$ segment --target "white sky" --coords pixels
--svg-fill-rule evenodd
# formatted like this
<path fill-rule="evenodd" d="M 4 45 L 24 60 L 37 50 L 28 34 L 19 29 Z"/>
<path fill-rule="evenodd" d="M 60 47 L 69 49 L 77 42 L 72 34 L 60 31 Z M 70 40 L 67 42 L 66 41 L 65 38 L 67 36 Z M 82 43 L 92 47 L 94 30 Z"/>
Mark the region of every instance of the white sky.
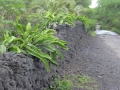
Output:
<path fill-rule="evenodd" d="M 92 2 L 90 6 L 88 7 L 92 8 L 95 8 L 97 5 L 97 1 L 99 0 L 92 0 Z"/>

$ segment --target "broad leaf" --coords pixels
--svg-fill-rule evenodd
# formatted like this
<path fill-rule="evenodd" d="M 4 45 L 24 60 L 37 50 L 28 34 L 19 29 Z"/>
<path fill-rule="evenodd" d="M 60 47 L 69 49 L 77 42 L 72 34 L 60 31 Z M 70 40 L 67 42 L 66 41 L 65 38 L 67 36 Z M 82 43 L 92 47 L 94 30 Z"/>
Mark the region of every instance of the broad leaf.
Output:
<path fill-rule="evenodd" d="M 8 38 L 3 41 L 3 43 L 6 47 L 7 46 L 17 37 L 12 36 Z"/>
<path fill-rule="evenodd" d="M 18 46 L 12 45 L 14 46 L 9 47 L 9 50 L 16 53 L 21 53 L 22 52 L 20 48 Z"/>
<path fill-rule="evenodd" d="M 6 52 L 6 48 L 5 45 L 0 45 L 0 54 L 4 54 Z"/>
<path fill-rule="evenodd" d="M 26 31 L 29 33 L 31 29 L 31 24 L 29 22 L 26 27 Z"/>
<path fill-rule="evenodd" d="M 51 45 L 46 45 L 42 47 L 44 48 L 48 51 L 53 52 L 57 49 L 53 48 L 55 47 Z"/>
<path fill-rule="evenodd" d="M 36 57 L 40 59 L 45 65 L 46 66 L 46 70 L 49 71 L 50 69 L 49 64 L 45 58 L 40 56 L 40 54 L 30 47 L 29 46 L 25 46 L 26 51 L 31 55 Z"/>
<path fill-rule="evenodd" d="M 54 41 L 52 42 L 51 43 L 51 44 L 60 46 L 62 48 L 68 50 L 68 48 L 62 43 L 58 41 Z"/>

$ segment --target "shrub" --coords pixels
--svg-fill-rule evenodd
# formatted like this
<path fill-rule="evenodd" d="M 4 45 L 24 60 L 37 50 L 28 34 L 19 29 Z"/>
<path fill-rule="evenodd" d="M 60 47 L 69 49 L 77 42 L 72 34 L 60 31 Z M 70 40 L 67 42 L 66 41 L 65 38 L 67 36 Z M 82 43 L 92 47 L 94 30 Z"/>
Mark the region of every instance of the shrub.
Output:
<path fill-rule="evenodd" d="M 85 26 L 86 31 L 95 30 L 96 25 L 96 21 L 94 20 L 92 20 L 84 16 L 79 16 L 77 19 L 77 20 L 82 21 Z"/>

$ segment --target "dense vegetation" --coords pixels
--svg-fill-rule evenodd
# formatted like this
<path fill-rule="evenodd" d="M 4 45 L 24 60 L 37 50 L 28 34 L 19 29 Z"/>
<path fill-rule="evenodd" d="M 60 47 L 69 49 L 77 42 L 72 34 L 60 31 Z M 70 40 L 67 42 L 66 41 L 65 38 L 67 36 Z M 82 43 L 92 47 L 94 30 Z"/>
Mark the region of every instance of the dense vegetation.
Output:
<path fill-rule="evenodd" d="M 99 21 L 97 22 L 102 22 L 101 27 L 101 29 L 105 29 L 114 31 L 120 34 L 120 29 L 119 31 L 120 27 L 120 10 L 119 12 L 120 4 L 120 0 L 98 0 L 98 8 L 97 6 L 96 11 L 95 18 Z"/>
<path fill-rule="evenodd" d="M 66 46 L 67 43 L 66 42 L 55 37 L 54 34 L 56 33 L 55 30 L 50 29 L 51 24 L 52 25 L 61 24 L 69 24 L 75 26 L 74 21 L 78 21 L 76 20 L 82 21 L 85 26 L 86 30 L 85 28 L 86 31 L 93 30 L 94 30 L 96 22 L 94 20 L 90 20 L 86 14 L 86 11 L 89 10 L 88 8 L 90 4 L 90 0 L 42 0 L 0 0 L 0 41 L 1 39 L 0 46 L 0 53 L 2 54 L 10 51 L 16 53 L 22 53 L 34 56 L 38 58 L 43 61 L 43 62 L 46 66 L 46 69 L 49 70 L 49 62 L 54 64 L 57 65 L 56 58 L 56 54 L 57 54 L 63 59 L 62 53 L 55 47 L 58 46 L 64 49 L 68 50 L 68 48 Z"/>

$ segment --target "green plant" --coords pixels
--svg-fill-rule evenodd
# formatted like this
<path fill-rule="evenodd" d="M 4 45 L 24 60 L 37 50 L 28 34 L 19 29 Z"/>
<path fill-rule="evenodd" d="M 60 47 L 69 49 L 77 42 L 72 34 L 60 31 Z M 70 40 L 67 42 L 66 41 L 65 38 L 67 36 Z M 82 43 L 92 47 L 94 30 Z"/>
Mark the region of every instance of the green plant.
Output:
<path fill-rule="evenodd" d="M 78 75 L 78 81 L 82 84 L 88 84 L 90 82 L 90 78 L 89 77 L 84 75 L 85 76 Z"/>
<path fill-rule="evenodd" d="M 72 74 L 70 75 L 66 75 L 62 77 L 59 76 L 55 78 L 54 83 L 53 81 L 53 85 L 50 86 L 50 90 L 71 90 L 78 89 L 93 90 L 97 90 L 97 85 L 94 79 L 90 77 L 85 75 L 80 75 Z"/>
<path fill-rule="evenodd" d="M 64 78 L 57 77 L 56 79 L 55 77 L 54 86 L 50 86 L 50 90 L 72 90 L 71 86 L 72 84 L 72 82 L 64 77 Z"/>
<path fill-rule="evenodd" d="M 1 0 L 0 2 L 1 8 L 0 6 L 0 11 L 1 15 L 0 16 L 2 20 L 1 21 L 0 26 L 2 26 L 1 31 L 1 33 L 4 33 L 5 30 L 15 30 L 12 25 L 13 22 L 17 17 L 19 21 L 19 23 L 23 24 L 27 24 L 27 22 L 31 22 L 33 27 L 34 26 L 39 23 L 40 23 L 39 27 L 43 30 L 48 29 L 51 24 L 56 23 L 61 24 L 65 23 L 73 25 L 75 25 L 74 22 L 79 15 L 82 15 L 83 12 L 85 12 L 85 9 L 81 4 L 85 5 L 83 6 L 88 6 L 88 4 L 89 0 L 85 1 L 71 0 L 66 0 L 62 1 L 58 0 L 32 0 L 34 1 L 28 0 L 27 1 L 23 0 L 19 1 L 19 0 Z M 1 37 L 3 36 L 2 34 Z"/>
<path fill-rule="evenodd" d="M 40 0 L 35 0 L 33 1 L 29 4 L 30 9 L 27 11 L 31 12 L 35 12 L 31 15 L 32 14 L 28 15 L 28 16 L 30 20 L 34 20 L 35 21 L 34 23 L 41 21 L 45 21 L 42 24 L 43 28 L 45 29 L 46 27 L 43 26 L 47 26 L 47 28 L 52 24 L 55 23 L 61 24 L 65 23 L 73 25 L 75 25 L 74 22 L 74 21 L 78 20 L 76 18 L 81 15 L 82 15 L 83 12 L 85 12 L 85 8 L 82 5 L 79 4 L 83 2 L 84 1 L 80 1 L 80 2 L 77 6 L 76 2 L 78 1 L 74 0 L 69 0 L 71 1 L 66 0 L 62 1 L 56 0 L 41 0 L 42 1 L 38 2 Z M 82 3 L 85 4 L 87 4 L 87 2 Z M 82 6 L 82 10 L 81 7 L 81 5 Z"/>
<path fill-rule="evenodd" d="M 87 33 L 94 37 L 96 36 L 96 33 L 94 31 L 90 31 Z"/>
<path fill-rule="evenodd" d="M 57 38 L 54 36 L 55 32 L 55 31 L 51 29 L 46 29 L 48 30 L 41 31 L 38 29 L 38 25 L 35 26 L 37 27 L 31 28 L 31 24 L 29 22 L 26 27 L 26 29 L 23 25 L 19 24 L 16 20 L 16 25 L 15 23 L 16 28 L 16 32 L 12 34 L 11 34 L 7 31 L 5 35 L 4 34 L 4 39 L 0 47 L 1 49 L 1 54 L 6 53 L 4 52 L 9 51 L 17 53 L 22 53 L 29 54 L 38 58 L 45 64 L 47 71 L 49 71 L 49 62 L 54 64 L 57 65 L 56 58 L 56 54 L 57 54 L 63 59 L 62 53 L 55 47 L 58 46 L 62 48 L 67 50 L 68 48 L 66 46 L 66 42 Z"/>
<path fill-rule="evenodd" d="M 84 16 L 79 16 L 78 15 L 77 20 L 82 21 L 85 26 L 86 31 L 90 31 L 90 30 L 94 31 L 95 30 L 96 22 L 95 20 L 92 20 Z"/>

